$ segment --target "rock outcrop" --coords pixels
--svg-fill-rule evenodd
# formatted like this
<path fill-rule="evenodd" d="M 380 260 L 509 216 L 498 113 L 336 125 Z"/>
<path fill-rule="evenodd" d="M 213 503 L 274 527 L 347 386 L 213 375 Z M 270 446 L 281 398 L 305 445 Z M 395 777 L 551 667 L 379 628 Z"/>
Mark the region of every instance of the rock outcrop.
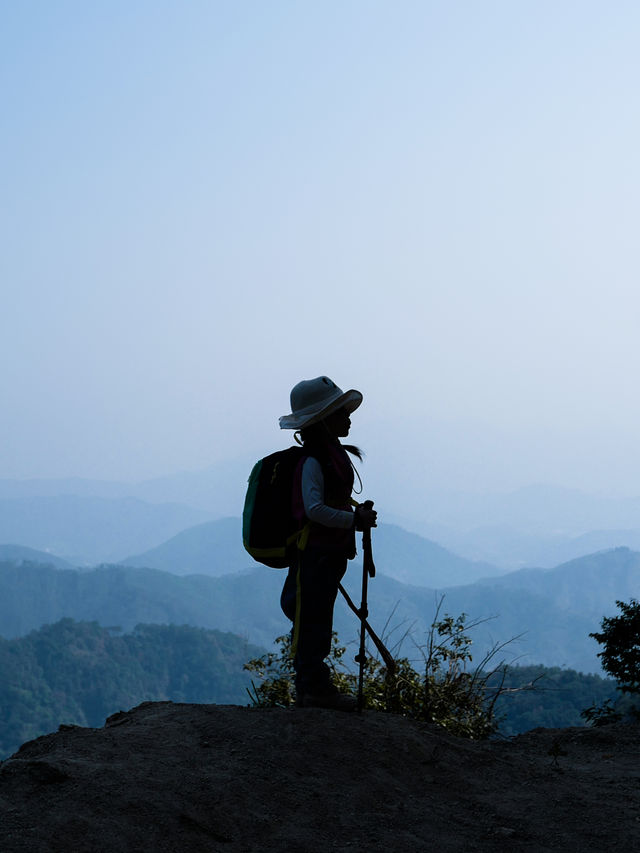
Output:
<path fill-rule="evenodd" d="M 114 715 L 99 729 L 67 727 L 26 744 L 0 767 L 0 850 L 4 853 L 140 853 L 218 853 L 325 853 L 330 850 L 375 853 L 393 851 L 504 851 L 600 853 L 610 849 L 640 849 L 640 726 L 618 724 L 597 729 L 536 730 L 509 741 L 475 742 L 457 739 L 432 726 L 381 713 L 345 714 L 316 709 L 257 709 L 234 706 L 147 703 Z"/>

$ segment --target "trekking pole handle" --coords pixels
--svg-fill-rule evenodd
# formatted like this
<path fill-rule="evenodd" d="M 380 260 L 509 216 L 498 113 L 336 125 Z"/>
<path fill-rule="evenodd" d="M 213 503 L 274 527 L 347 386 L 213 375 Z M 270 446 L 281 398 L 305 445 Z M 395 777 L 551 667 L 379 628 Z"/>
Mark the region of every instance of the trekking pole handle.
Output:
<path fill-rule="evenodd" d="M 375 567 L 372 556 L 371 535 L 371 527 L 367 525 L 363 529 L 362 533 L 363 551 L 363 561 L 369 576 L 373 578 L 375 575 Z M 374 503 L 370 499 L 362 503 L 363 509 L 372 510 Z"/>

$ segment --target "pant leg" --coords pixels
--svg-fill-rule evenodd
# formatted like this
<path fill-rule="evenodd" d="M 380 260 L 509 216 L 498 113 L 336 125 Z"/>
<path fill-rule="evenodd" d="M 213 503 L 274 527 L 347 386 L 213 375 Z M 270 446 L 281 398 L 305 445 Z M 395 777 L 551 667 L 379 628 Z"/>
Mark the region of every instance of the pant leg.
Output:
<path fill-rule="evenodd" d="M 345 556 L 315 549 L 309 549 L 298 553 L 296 563 L 291 566 L 281 597 L 281 605 L 284 612 L 294 623 L 292 631 L 292 649 L 296 674 L 296 689 L 298 693 L 321 692 L 331 684 L 331 673 L 324 659 L 330 654 L 333 623 L 333 611 L 339 584 L 346 570 L 347 560 Z"/>

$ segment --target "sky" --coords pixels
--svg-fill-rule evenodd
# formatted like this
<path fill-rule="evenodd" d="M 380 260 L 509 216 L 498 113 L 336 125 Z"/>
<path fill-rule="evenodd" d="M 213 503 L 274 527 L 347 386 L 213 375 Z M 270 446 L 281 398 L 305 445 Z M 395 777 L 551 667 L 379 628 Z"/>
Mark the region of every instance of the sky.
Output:
<path fill-rule="evenodd" d="M 276 420 L 289 410 L 289 390 L 299 380 L 324 374 L 365 396 L 353 418 L 352 439 L 367 451 L 365 474 L 379 491 L 411 481 L 417 489 L 500 490 L 544 482 L 612 494 L 640 494 L 638 359 L 640 288 L 638 284 L 640 6 L 634 2 L 575 0 L 441 0 L 329 0 L 322 2 L 178 0 L 31 0 L 0 3 L 0 284 L 3 296 L 0 317 L 0 478 L 80 477 L 134 480 L 199 469 L 244 455 L 260 456 L 291 442 Z"/>

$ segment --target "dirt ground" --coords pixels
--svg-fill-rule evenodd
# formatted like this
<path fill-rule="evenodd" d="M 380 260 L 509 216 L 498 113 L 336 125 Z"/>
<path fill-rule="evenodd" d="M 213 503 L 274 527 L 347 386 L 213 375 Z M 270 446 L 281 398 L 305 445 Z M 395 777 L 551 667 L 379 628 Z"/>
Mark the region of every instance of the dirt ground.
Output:
<path fill-rule="evenodd" d="M 115 853 L 169 851 L 179 853 L 325 853 L 329 851 L 428 851 L 467 853 L 474 851 L 579 851 L 585 853 L 640 850 L 640 726 L 619 724 L 598 729 L 535 730 L 509 741 L 472 742 L 451 737 L 433 726 L 373 712 L 361 716 L 316 709 L 257 709 L 233 706 L 146 703 L 130 711 L 113 715 L 102 729 L 67 728 L 24 745 L 15 755 L 0 764 L 0 849 L 3 853 L 65 851 L 80 853 Z"/>

